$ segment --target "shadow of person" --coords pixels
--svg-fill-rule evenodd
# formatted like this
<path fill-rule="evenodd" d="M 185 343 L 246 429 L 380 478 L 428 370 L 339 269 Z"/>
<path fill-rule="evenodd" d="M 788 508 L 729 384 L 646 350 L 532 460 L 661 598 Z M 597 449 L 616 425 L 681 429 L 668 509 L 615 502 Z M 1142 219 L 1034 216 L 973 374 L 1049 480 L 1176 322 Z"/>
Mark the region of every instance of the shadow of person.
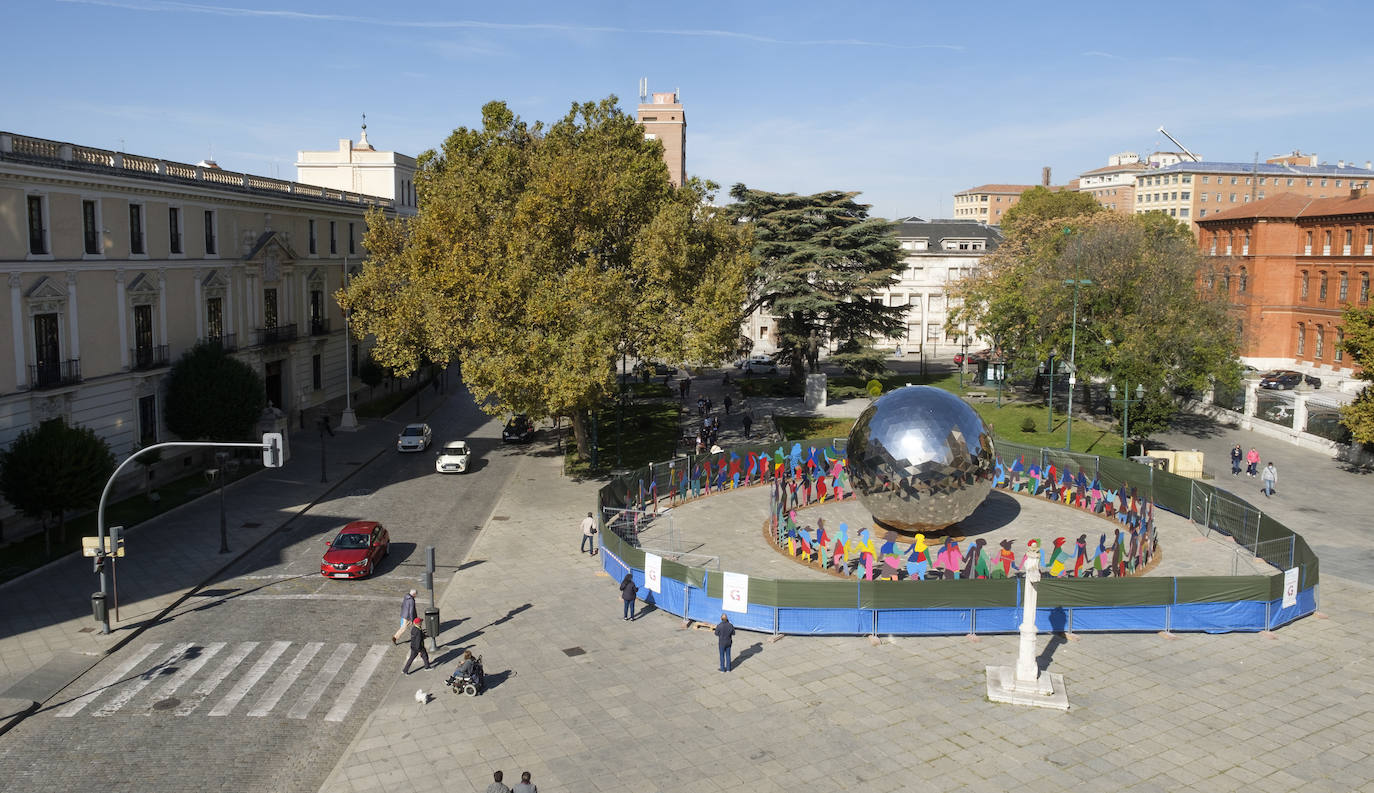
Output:
<path fill-rule="evenodd" d="M 762 643 L 756 642 L 743 650 L 735 657 L 730 666 L 732 670 L 739 667 L 745 660 L 761 653 L 762 649 Z"/>
<path fill-rule="evenodd" d="M 487 672 L 485 675 L 485 689 L 489 690 L 497 687 L 516 674 L 513 670 L 505 670 L 498 672 Z"/>

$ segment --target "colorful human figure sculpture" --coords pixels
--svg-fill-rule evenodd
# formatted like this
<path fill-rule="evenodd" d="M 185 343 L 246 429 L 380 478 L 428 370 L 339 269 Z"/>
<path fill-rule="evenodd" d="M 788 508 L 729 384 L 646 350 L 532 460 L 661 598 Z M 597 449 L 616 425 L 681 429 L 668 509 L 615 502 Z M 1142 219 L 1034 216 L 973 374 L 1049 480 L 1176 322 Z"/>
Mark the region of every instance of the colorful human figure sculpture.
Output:
<path fill-rule="evenodd" d="M 1058 537 L 1053 542 L 1053 546 L 1047 566 L 1051 577 L 1062 577 L 1067 567 L 1065 555 L 1063 548 L 1066 538 L 1062 537 Z"/>
<path fill-rule="evenodd" d="M 908 575 L 915 580 L 923 580 L 930 565 L 930 552 L 923 534 L 916 534 L 908 555 Z"/>
<path fill-rule="evenodd" d="M 1018 571 L 1020 569 L 1016 562 L 1015 554 L 1011 549 L 1013 540 L 1005 539 L 999 542 L 999 549 L 996 561 L 1003 578 L 1010 578 L 1013 570 Z"/>
<path fill-rule="evenodd" d="M 1087 556 L 1086 539 L 1086 535 L 1082 534 L 1077 538 L 1073 564 L 1072 576 L 1076 578 L 1081 577 Z"/>

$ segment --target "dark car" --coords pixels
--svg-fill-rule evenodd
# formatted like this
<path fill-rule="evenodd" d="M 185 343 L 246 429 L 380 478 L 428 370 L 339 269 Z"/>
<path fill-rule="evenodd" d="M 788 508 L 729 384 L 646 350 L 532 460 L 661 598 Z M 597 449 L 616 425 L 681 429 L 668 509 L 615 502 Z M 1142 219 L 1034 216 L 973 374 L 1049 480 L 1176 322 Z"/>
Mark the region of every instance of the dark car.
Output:
<path fill-rule="evenodd" d="M 525 443 L 534 439 L 535 427 L 526 414 L 516 414 L 507 421 L 503 429 L 502 436 L 503 442 Z"/>
<path fill-rule="evenodd" d="M 351 579 L 366 577 L 372 573 L 381 559 L 389 554 L 389 536 L 387 530 L 377 521 L 355 521 L 346 525 L 333 540 L 329 542 L 321 563 L 321 574 L 326 577 Z"/>
<path fill-rule="evenodd" d="M 1297 371 L 1289 370 L 1282 370 L 1266 374 L 1259 383 L 1259 387 L 1267 389 L 1282 390 L 1290 390 L 1296 387 L 1299 383 L 1304 381 L 1313 388 L 1321 388 L 1321 382 L 1319 378 L 1309 375 L 1305 375 Z"/>

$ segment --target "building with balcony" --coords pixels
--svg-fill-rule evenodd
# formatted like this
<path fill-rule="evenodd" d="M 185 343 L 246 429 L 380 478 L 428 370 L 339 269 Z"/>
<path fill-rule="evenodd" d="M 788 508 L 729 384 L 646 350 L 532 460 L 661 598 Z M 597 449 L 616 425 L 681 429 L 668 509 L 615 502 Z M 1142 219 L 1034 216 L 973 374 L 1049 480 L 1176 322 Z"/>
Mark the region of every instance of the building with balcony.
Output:
<path fill-rule="evenodd" d="M 171 363 L 198 341 L 216 342 L 260 372 L 271 404 L 288 412 L 320 405 L 345 393 L 345 366 L 357 367 L 359 346 L 345 339 L 342 312 L 332 296 L 343 284 L 345 268 L 362 262 L 366 210 L 398 211 L 390 198 L 222 170 L 210 163 L 192 165 L 0 131 L 0 270 L 10 291 L 8 300 L 0 301 L 0 325 L 11 339 L 0 348 L 0 444 L 7 444 L 21 431 L 53 416 L 94 429 L 121 459 L 138 447 L 166 439 L 163 380 Z"/>
<path fill-rule="evenodd" d="M 1207 260 L 1202 287 L 1228 294 L 1242 339 L 1242 360 L 1260 369 L 1296 369 L 1322 378 L 1324 387 L 1356 391 L 1364 382 L 1350 379 L 1359 369 L 1339 347 L 1343 334 L 1341 315 L 1346 306 L 1368 307 L 1374 268 L 1374 199 L 1364 187 L 1354 187 L 1340 197 L 1317 198 L 1288 192 L 1239 206 L 1197 220 L 1200 251 Z"/>

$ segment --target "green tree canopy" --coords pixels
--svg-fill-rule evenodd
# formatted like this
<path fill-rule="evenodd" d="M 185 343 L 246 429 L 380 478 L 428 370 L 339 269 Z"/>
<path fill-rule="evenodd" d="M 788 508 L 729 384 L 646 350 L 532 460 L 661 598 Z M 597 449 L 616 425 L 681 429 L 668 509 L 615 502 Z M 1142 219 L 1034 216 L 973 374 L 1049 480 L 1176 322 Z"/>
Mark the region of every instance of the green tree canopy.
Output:
<path fill-rule="evenodd" d="M 44 522 L 45 543 L 51 556 L 50 536 L 47 529 L 47 517 L 55 517 L 60 534 L 64 532 L 64 516 L 69 511 L 94 507 L 115 466 L 115 461 L 107 443 L 87 427 L 70 427 L 61 419 L 51 419 L 20 433 L 7 450 L 0 451 L 0 494 L 21 513 Z"/>
<path fill-rule="evenodd" d="M 1362 369 L 1355 376 L 1366 382 L 1374 381 L 1374 308 L 1360 308 L 1348 304 L 1343 313 L 1344 339 L 1338 344 L 1350 358 L 1351 362 Z M 1366 385 L 1352 403 L 1341 408 L 1342 424 L 1350 430 L 1354 441 L 1366 445 L 1374 444 L 1374 389 Z"/>
<path fill-rule="evenodd" d="M 248 365 L 224 351 L 220 345 L 210 342 L 201 342 L 191 348 L 173 365 L 167 378 L 167 392 L 165 418 L 168 428 L 179 437 L 189 440 L 242 441 L 251 434 L 266 404 L 265 387 L 261 377 Z"/>
<path fill-rule="evenodd" d="M 571 415 L 580 454 L 588 453 L 583 417 L 614 391 L 613 361 L 621 354 L 697 362 L 719 362 L 735 348 L 748 265 L 748 235 L 710 206 L 714 185 L 693 180 L 679 189 L 670 184 L 659 141 L 645 139 L 642 128 L 610 99 L 574 105 L 566 116 L 549 127 L 526 125 L 501 102 L 485 104 L 481 129 L 457 128 L 438 150 L 422 154 L 417 175 L 420 212 L 408 221 L 371 216 L 366 240 L 371 257 L 338 300 L 350 311 L 355 333 L 375 336 L 374 356 L 383 365 L 404 374 L 414 371 L 425 357 L 442 365 L 461 358 L 465 383 L 490 414 Z"/>
<path fill-rule="evenodd" d="M 1042 186 L 1036 186 L 1022 193 L 1017 203 L 1004 212 L 1000 225 L 1005 235 L 1017 234 L 1040 222 L 1064 219 L 1073 219 L 1097 214 L 1106 210 L 1091 194 L 1072 190 L 1052 191 Z"/>
<path fill-rule="evenodd" d="M 799 381 L 808 365 L 814 370 L 818 345 L 828 340 L 854 343 L 854 350 L 875 336 L 895 337 L 902 332 L 905 307 L 884 306 L 868 298 L 873 291 L 896 284 L 902 260 L 893 222 L 868 216 L 869 205 L 855 202 L 856 192 L 827 191 L 811 195 L 785 194 L 754 190 L 737 183 L 729 193 L 738 203 L 730 207 L 738 220 L 754 224 L 752 291 L 755 301 L 778 319 L 779 348 L 791 363 L 791 376 Z"/>
<path fill-rule="evenodd" d="M 1174 392 L 1205 389 L 1213 382 L 1235 382 L 1238 343 L 1224 294 L 1200 289 L 1199 274 L 1204 266 L 1188 227 L 1159 213 L 1125 216 L 1103 211 L 1072 217 L 1020 217 L 997 250 L 984 259 L 976 275 L 955 285 L 951 322 L 967 322 L 997 342 L 1024 376 L 1053 352 L 1066 361 L 1073 349 L 1080 382 L 1103 378 L 1132 393 L 1138 383 L 1145 386 L 1145 402 L 1131 407 L 1131 430 L 1140 437 L 1162 428 L 1175 411 Z M 1074 282 L 1078 281 L 1076 335 L 1073 331 Z"/>

